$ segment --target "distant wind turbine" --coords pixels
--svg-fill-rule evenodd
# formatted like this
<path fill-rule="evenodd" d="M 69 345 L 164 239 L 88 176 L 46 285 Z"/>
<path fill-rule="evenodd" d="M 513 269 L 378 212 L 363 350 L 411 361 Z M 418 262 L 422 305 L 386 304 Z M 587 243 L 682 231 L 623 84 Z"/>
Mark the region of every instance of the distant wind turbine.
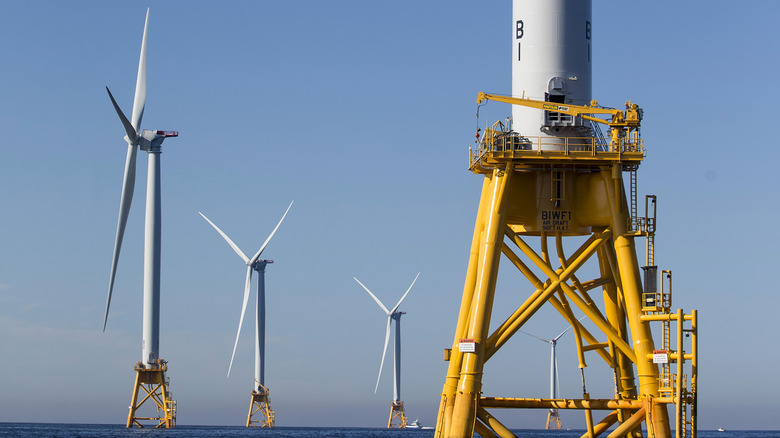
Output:
<path fill-rule="evenodd" d="M 257 252 L 250 258 L 216 225 L 203 214 L 199 213 L 226 241 L 231 247 L 244 261 L 247 266 L 242 308 L 235 342 L 227 374 L 229 377 L 237 346 L 249 297 L 252 272 L 258 272 L 256 317 L 255 356 L 255 371 L 250 410 L 247 421 L 247 427 L 259 422 L 264 427 L 274 427 L 274 414 L 270 407 L 268 396 L 268 390 L 265 386 L 264 378 L 265 340 L 265 268 L 268 263 L 273 263 L 273 260 L 263 260 L 259 258 L 285 218 L 294 201 L 289 206 L 276 226 Z M 261 421 L 252 421 L 252 417 L 257 410 L 261 410 L 265 419 Z"/>
<path fill-rule="evenodd" d="M 557 336 L 551 340 L 545 339 L 524 331 L 520 330 L 519 331 L 527 335 L 547 343 L 551 345 L 550 385 L 550 399 L 557 399 L 559 390 L 558 371 L 556 352 L 557 341 L 568 331 L 573 327 L 569 326 Z M 550 409 L 548 412 L 548 416 L 545 429 L 561 429 L 562 426 L 557 409 Z M 550 427 L 551 423 L 554 424 L 552 428 Z M 585 317 L 584 316 L 580 318 L 580 320 Z"/>
<path fill-rule="evenodd" d="M 385 338 L 382 357 L 381 361 L 375 389 L 376 394 L 381 376 L 387 348 L 389 340 L 391 327 L 391 321 L 395 320 L 395 326 L 394 375 L 394 393 L 390 417 L 388 423 L 388 428 L 392 428 L 395 423 L 401 428 L 405 428 L 407 421 L 403 407 L 403 403 L 400 399 L 401 371 L 400 365 L 401 355 L 401 342 L 400 319 L 405 312 L 398 311 L 399 307 L 412 288 L 420 274 L 419 272 L 407 290 L 395 306 L 390 310 L 364 285 L 360 282 L 357 278 L 353 277 L 358 284 L 367 292 L 387 315 L 387 321 Z M 399 421 L 396 423 L 392 422 L 395 419 Z"/>

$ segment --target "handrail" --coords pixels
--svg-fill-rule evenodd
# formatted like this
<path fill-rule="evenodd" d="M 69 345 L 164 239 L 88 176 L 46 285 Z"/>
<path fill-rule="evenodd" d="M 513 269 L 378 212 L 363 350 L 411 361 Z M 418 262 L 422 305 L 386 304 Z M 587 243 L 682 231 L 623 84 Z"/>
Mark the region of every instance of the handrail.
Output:
<path fill-rule="evenodd" d="M 487 153 L 504 152 L 525 152 L 532 151 L 539 155 L 543 154 L 570 156 L 574 155 L 581 156 L 586 152 L 593 157 L 605 154 L 636 152 L 644 153 L 643 139 L 632 136 L 628 142 L 618 145 L 611 141 L 612 137 L 596 136 L 570 137 L 522 136 L 512 131 L 506 131 L 502 123 L 498 121 L 491 127 L 487 127 L 476 147 L 470 151 L 470 167 L 476 165 Z"/>

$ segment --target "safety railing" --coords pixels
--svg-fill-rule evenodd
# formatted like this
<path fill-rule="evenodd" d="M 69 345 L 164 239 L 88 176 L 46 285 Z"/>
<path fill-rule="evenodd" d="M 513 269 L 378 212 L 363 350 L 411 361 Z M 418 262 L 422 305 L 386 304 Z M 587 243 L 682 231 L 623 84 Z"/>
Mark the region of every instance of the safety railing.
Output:
<path fill-rule="evenodd" d="M 659 382 L 659 392 L 663 394 L 668 395 L 674 393 L 676 389 L 676 374 L 668 372 L 663 372 L 665 373 L 660 373 L 658 378 Z"/>
<path fill-rule="evenodd" d="M 469 168 L 479 163 L 489 154 L 502 153 L 531 152 L 535 155 L 541 156 L 546 155 L 557 157 L 580 157 L 587 156 L 596 157 L 600 155 L 612 157 L 617 153 L 641 153 L 644 157 L 644 147 L 642 138 L 631 136 L 616 143 L 611 137 L 595 136 L 572 137 L 522 136 L 515 132 L 506 130 L 501 123 L 497 122 L 492 128 L 487 129 L 474 149 L 470 149 L 469 158 Z"/>
<path fill-rule="evenodd" d="M 658 380 L 659 386 L 659 392 L 666 395 L 677 392 L 677 372 L 664 372 L 659 374 Z M 682 391 L 682 395 L 685 397 L 689 397 L 688 384 L 688 376 L 686 373 L 682 373 L 680 383 Z"/>

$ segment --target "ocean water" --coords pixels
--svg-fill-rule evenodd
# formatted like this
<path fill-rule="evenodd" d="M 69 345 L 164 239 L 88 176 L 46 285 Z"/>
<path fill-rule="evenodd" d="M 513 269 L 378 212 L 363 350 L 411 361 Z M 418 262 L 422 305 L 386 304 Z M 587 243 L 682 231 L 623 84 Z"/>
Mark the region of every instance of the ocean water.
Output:
<path fill-rule="evenodd" d="M 403 437 L 416 438 L 424 438 L 433 437 L 434 430 L 394 430 L 370 428 L 303 428 L 279 427 L 272 429 L 264 429 L 239 427 L 207 426 L 181 426 L 167 430 L 163 429 L 139 428 L 127 429 L 121 425 L 52 424 L 30 423 L 0 423 L 0 437 L 52 437 L 59 438 L 136 437 L 140 438 L 153 437 L 219 437 L 252 437 L 295 438 L 399 438 Z M 698 438 L 780 438 L 780 431 L 698 431 Z M 584 431 L 580 430 L 562 431 L 553 431 L 520 429 L 512 431 L 520 438 L 579 438 Z"/>

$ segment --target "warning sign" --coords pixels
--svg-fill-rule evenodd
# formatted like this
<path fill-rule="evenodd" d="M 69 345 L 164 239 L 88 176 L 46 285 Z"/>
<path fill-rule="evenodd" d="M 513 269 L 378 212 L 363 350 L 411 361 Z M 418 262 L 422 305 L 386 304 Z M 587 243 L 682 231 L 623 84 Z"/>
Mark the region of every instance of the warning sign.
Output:
<path fill-rule="evenodd" d="M 476 351 L 475 343 L 474 339 L 459 339 L 459 351 L 462 352 L 470 352 L 472 353 Z"/>
<path fill-rule="evenodd" d="M 653 353 L 653 363 L 659 364 L 665 364 L 669 363 L 669 359 L 668 350 L 654 350 Z"/>

